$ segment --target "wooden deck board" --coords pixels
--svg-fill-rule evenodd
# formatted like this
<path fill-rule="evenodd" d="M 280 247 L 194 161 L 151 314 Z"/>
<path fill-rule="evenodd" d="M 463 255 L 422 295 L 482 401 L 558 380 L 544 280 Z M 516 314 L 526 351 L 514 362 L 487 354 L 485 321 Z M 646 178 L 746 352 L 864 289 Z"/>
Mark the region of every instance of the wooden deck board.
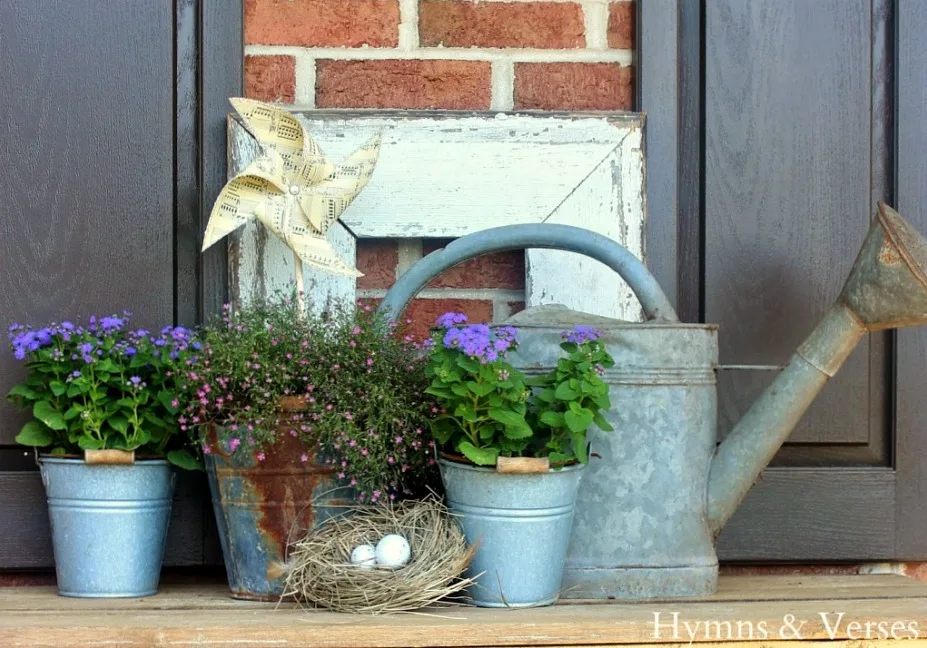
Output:
<path fill-rule="evenodd" d="M 373 617 L 305 610 L 292 606 L 231 600 L 216 584 L 166 586 L 158 596 L 142 599 L 90 600 L 58 597 L 52 587 L 0 588 L 0 643 L 1 647 L 126 646 L 294 647 L 346 648 L 350 647 L 543 646 L 688 644 L 690 640 L 708 648 L 720 640 L 728 646 L 752 641 L 754 646 L 780 648 L 799 639 L 811 646 L 822 640 L 834 647 L 848 641 L 855 647 L 884 645 L 892 630 L 907 639 L 903 648 L 927 648 L 927 584 L 901 576 L 731 576 L 723 578 L 717 594 L 699 599 L 638 603 L 569 604 L 525 610 L 494 610 L 458 607 L 420 613 Z M 653 622 L 658 613 L 662 626 L 658 633 Z"/>

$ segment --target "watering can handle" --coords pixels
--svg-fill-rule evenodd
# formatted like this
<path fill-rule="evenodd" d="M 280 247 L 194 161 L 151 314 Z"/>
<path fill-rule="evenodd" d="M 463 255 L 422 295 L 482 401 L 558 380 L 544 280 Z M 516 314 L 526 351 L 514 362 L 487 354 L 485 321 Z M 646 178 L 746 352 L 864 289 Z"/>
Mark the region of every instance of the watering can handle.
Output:
<path fill-rule="evenodd" d="M 486 254 L 512 250 L 538 248 L 562 250 L 581 254 L 602 262 L 620 275 L 636 295 L 648 320 L 679 321 L 675 311 L 657 282 L 642 262 L 617 242 L 597 233 L 578 227 L 555 224 L 541 223 L 511 225 L 483 230 L 463 236 L 447 246 L 428 255 L 414 265 L 390 288 L 378 310 L 397 320 L 410 301 L 433 279 L 444 271 L 469 259 Z"/>

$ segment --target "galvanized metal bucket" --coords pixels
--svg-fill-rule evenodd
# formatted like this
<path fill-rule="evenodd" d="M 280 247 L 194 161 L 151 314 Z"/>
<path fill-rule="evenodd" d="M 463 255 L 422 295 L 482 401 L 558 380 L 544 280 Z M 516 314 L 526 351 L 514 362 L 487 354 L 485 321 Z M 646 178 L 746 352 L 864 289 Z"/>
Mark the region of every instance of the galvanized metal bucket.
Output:
<path fill-rule="evenodd" d="M 287 547 L 324 520 L 344 512 L 346 502 L 336 497 L 350 495 L 336 482 L 334 467 L 320 462 L 314 450 L 288 433 L 288 426 L 281 416 L 274 444 L 263 450 L 264 459 L 259 462 L 255 452 L 224 453 L 214 451 L 204 457 L 228 580 L 231 598 L 252 600 L 277 600 L 282 594 L 285 580 Z M 295 399 L 282 404 L 281 411 L 295 411 L 306 406 Z"/>
<path fill-rule="evenodd" d="M 476 585 L 468 591 L 475 605 L 483 607 L 523 607 L 551 605 L 559 598 L 563 571 L 570 540 L 575 501 L 583 473 L 583 465 L 570 466 L 540 474 L 502 474 L 491 468 L 472 466 L 438 459 L 449 508 L 455 514 L 469 543 L 479 543 L 468 574 L 476 577 Z"/>
<path fill-rule="evenodd" d="M 88 465 L 81 459 L 40 457 L 39 465 L 47 496 L 59 595 L 73 597 L 102 598 L 139 597 L 154 595 L 157 591 L 171 510 L 175 471 L 166 460 L 139 460 L 130 465 Z"/>

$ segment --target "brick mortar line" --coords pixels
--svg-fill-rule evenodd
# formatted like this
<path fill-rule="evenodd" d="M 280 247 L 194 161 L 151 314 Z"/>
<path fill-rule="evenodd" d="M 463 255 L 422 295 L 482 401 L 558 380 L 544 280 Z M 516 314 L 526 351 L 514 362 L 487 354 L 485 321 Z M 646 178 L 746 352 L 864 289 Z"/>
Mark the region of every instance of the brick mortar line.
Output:
<path fill-rule="evenodd" d="M 513 289 L 472 289 L 450 288 L 430 288 L 420 292 L 415 298 L 433 300 L 452 299 L 517 302 L 525 302 L 525 291 Z M 361 299 L 382 298 L 387 293 L 386 289 L 357 289 L 356 296 Z"/>
<path fill-rule="evenodd" d="M 299 106 L 311 109 L 316 108 L 316 60 L 306 57 L 295 57 L 295 92 L 294 103 Z"/>
<path fill-rule="evenodd" d="M 582 5 L 586 45 L 588 49 L 599 50 L 608 50 L 608 20 L 609 6 L 604 2 L 587 2 Z"/>
<path fill-rule="evenodd" d="M 398 49 L 410 51 L 419 47 L 419 31 L 418 0 L 399 0 L 400 21 L 398 39 Z"/>
<path fill-rule="evenodd" d="M 438 60 L 497 61 L 553 63 L 594 63 L 598 62 L 617 63 L 626 66 L 634 65 L 634 50 L 597 50 L 583 49 L 561 50 L 523 49 L 458 48 L 423 48 L 411 50 L 383 48 L 312 48 L 289 46 L 248 45 L 245 52 L 246 56 L 288 55 L 300 58 L 350 60 Z"/>
<path fill-rule="evenodd" d="M 508 111 L 514 109 L 514 63 L 509 60 L 496 60 L 491 62 L 491 110 Z"/>

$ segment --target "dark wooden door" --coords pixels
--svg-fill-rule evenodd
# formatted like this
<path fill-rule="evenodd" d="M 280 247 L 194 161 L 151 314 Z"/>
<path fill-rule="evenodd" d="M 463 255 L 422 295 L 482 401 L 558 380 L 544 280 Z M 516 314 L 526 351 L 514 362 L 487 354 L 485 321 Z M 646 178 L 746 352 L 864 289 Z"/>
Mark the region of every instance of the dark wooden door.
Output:
<path fill-rule="evenodd" d="M 0 4 L 0 192 L 0 321 L 5 329 L 12 321 L 38 325 L 53 319 L 77 319 L 129 309 L 137 326 L 150 327 L 176 322 L 194 324 L 203 311 L 203 278 L 196 255 L 202 204 L 224 173 L 215 128 L 222 126 L 226 98 L 240 89 L 240 8 L 229 2 L 68 1 L 33 0 Z M 24 419 L 6 400 L 0 401 L 0 567 L 44 567 L 52 564 L 44 496 L 31 453 L 15 446 L 13 439 Z M 208 515 L 203 480 L 193 475 L 180 481 L 167 560 L 169 564 L 200 564 L 207 558 L 204 530 Z M 213 42 L 214 56 L 231 56 L 232 68 L 214 67 L 212 95 L 203 94 L 200 47 L 205 23 L 221 24 L 230 36 Z M 0 390 L 4 395 L 23 373 L 9 351 L 0 353 Z"/>
<path fill-rule="evenodd" d="M 927 153 L 912 142 L 923 141 L 923 93 L 926 30 L 923 3 L 885 0 L 723 0 L 666 2 L 642 3 L 642 108 L 666 102 L 648 122 L 648 182 L 670 192 L 656 198 L 657 206 L 674 209 L 675 218 L 662 214 L 651 223 L 650 258 L 665 254 L 655 265 L 677 290 L 677 302 L 686 317 L 720 324 L 719 439 L 723 438 L 833 303 L 857 254 L 879 200 L 889 202 L 924 232 L 923 174 Z M 914 559 L 927 557 L 927 500 L 916 495 L 927 487 L 927 456 L 918 402 L 927 399 L 916 372 L 922 368 L 923 332 L 875 333 L 865 339 L 811 407 L 719 539 L 719 555 L 726 560 L 829 560 Z M 675 36 L 668 51 L 655 51 L 668 30 Z"/>

